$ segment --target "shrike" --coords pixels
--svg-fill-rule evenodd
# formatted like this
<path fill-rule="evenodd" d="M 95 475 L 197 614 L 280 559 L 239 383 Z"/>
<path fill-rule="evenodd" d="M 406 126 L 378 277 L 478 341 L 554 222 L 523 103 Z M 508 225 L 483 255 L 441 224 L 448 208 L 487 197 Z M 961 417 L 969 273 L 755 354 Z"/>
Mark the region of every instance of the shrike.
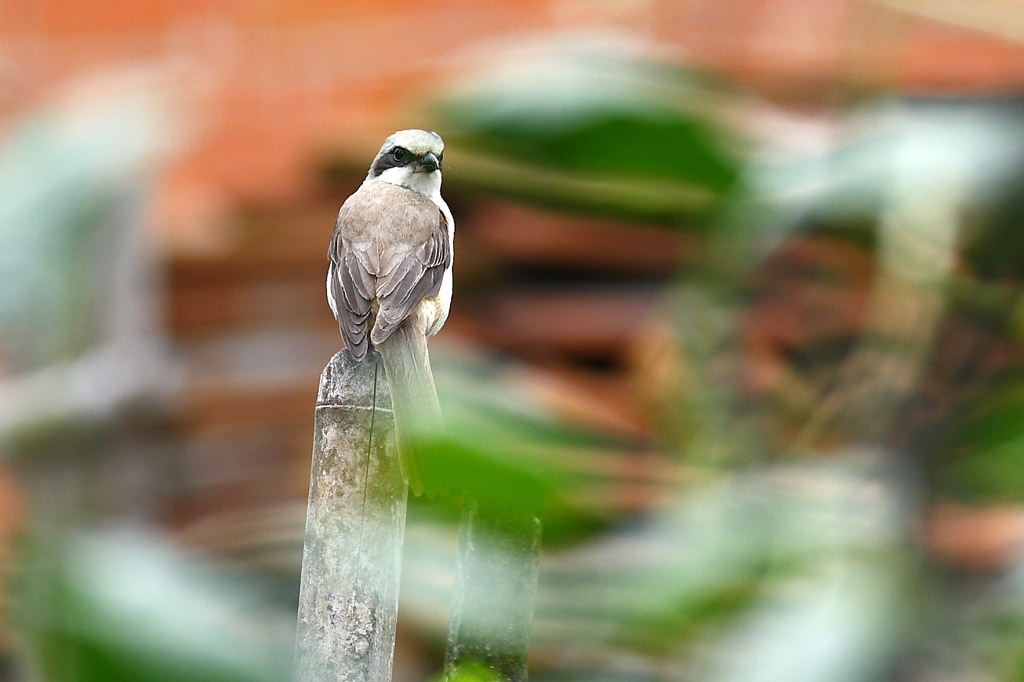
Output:
<path fill-rule="evenodd" d="M 454 222 L 449 208 L 440 195 L 444 141 L 437 134 L 420 130 L 402 130 L 388 137 L 376 156 L 362 185 L 341 206 L 328 252 L 327 297 L 348 350 L 356 360 L 364 360 L 371 344 L 381 355 L 389 382 L 403 476 L 415 494 L 422 492 L 422 477 L 410 441 L 416 431 L 440 419 L 440 409 L 428 357 L 427 339 L 438 332 L 448 317 L 452 293 L 452 273 Z"/>

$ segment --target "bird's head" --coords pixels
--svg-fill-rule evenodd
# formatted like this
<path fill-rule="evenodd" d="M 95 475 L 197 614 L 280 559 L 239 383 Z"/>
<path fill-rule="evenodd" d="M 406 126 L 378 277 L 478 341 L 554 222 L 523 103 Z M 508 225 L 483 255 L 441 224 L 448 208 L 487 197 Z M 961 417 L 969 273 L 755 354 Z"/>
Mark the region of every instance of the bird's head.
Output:
<path fill-rule="evenodd" d="M 442 138 L 435 133 L 421 130 L 411 129 L 399 131 L 389 136 L 375 158 L 367 176 L 367 180 L 377 179 L 408 188 L 428 196 L 439 195 L 441 183 L 441 167 L 444 145 Z"/>

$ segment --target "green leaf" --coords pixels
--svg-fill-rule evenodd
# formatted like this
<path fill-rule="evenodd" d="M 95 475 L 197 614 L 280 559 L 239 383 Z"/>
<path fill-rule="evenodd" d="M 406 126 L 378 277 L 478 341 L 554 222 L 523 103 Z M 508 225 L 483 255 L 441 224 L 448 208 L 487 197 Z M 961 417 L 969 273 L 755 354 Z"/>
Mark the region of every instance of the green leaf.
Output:
<path fill-rule="evenodd" d="M 498 68 L 479 74 L 476 80 L 436 102 L 435 108 L 453 159 L 450 180 L 532 201 L 580 210 L 611 212 L 635 218 L 673 221 L 711 212 L 736 183 L 740 165 L 721 131 L 710 122 L 722 90 L 694 72 L 632 57 L 611 47 L 588 45 L 551 49 L 517 60 L 515 68 Z"/>
<path fill-rule="evenodd" d="M 970 502 L 1003 502 L 1024 500 L 1024 384 L 1018 381 L 998 385 L 988 392 L 965 420 L 953 442 L 947 460 L 939 470 L 939 489 L 955 498 Z"/>
<path fill-rule="evenodd" d="M 186 554 L 154 533 L 131 527 L 109 527 L 101 530 L 52 536 L 38 533 L 30 538 L 22 583 L 17 591 L 12 621 L 25 637 L 45 682 L 274 682 L 288 678 L 293 641 L 266 619 L 271 612 L 281 614 L 292 622 L 294 611 L 269 602 L 269 593 L 256 582 L 240 574 L 232 575 Z"/>

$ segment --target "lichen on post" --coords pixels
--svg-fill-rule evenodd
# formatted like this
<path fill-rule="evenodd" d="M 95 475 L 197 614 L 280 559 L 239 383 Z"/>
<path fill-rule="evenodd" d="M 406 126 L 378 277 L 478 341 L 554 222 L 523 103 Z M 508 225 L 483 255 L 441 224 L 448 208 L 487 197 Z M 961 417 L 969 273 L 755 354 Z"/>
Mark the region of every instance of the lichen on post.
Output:
<path fill-rule="evenodd" d="M 321 375 L 317 405 L 296 634 L 295 682 L 385 682 L 391 679 L 408 490 L 399 468 L 387 380 L 377 353 L 372 353 L 363 361 L 355 361 L 346 349 L 334 356 Z"/>

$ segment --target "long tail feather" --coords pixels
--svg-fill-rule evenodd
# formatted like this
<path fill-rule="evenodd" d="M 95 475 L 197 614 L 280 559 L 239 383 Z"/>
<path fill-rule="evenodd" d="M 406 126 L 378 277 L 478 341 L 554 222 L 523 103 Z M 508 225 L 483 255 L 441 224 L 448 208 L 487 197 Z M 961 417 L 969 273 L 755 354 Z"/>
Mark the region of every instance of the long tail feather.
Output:
<path fill-rule="evenodd" d="M 441 411 L 429 361 L 426 335 L 415 325 L 408 322 L 398 327 L 388 338 L 376 345 L 382 357 L 390 388 L 402 472 L 411 490 L 417 495 L 423 493 L 423 482 L 419 458 L 416 451 L 416 437 L 441 424 Z"/>

